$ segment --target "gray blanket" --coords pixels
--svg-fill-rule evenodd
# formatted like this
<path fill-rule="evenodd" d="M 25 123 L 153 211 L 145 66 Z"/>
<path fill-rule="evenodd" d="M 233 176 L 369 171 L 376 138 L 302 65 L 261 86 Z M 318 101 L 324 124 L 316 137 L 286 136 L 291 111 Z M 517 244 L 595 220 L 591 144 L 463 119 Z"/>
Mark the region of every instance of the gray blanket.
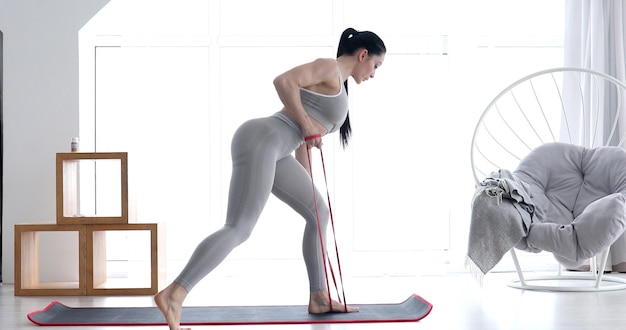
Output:
<path fill-rule="evenodd" d="M 524 239 L 527 235 L 534 216 L 535 208 L 528 193 L 529 189 L 525 183 L 515 178 L 509 171 L 502 169 L 488 176 L 477 188 L 473 197 L 471 218 L 466 265 L 477 280 L 482 284 L 483 276 L 489 272 L 501 259 L 505 253 L 515 246 L 525 250 L 529 249 L 526 245 Z"/>

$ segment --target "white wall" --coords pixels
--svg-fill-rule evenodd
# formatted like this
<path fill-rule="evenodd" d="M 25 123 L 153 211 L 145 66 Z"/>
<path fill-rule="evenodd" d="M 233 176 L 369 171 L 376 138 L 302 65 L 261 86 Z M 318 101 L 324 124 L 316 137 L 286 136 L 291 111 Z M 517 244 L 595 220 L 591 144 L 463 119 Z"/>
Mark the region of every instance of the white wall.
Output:
<path fill-rule="evenodd" d="M 109 0 L 1 0 L 0 5 L 0 29 L 4 34 L 4 185 L 2 240 L 3 247 L 2 264 L 3 283 L 14 283 L 14 252 L 13 245 L 14 225 L 20 223 L 55 223 L 55 153 L 69 151 L 70 137 L 78 135 L 79 126 L 78 31 Z"/>

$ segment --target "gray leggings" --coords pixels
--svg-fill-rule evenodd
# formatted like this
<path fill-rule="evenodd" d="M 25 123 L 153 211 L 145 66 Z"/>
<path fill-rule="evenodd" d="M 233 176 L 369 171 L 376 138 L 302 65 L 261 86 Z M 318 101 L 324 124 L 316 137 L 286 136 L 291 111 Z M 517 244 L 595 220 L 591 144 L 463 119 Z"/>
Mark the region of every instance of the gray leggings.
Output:
<path fill-rule="evenodd" d="M 303 136 L 293 125 L 275 117 L 268 117 L 246 121 L 236 132 L 232 140 L 231 151 L 233 168 L 230 186 L 226 221 L 223 227 L 204 239 L 196 248 L 187 264 L 175 281 L 189 291 L 203 278 L 222 262 L 233 249 L 245 241 L 250 235 L 271 193 L 290 206 L 305 219 L 305 225 L 302 250 L 312 292 L 327 289 L 321 252 L 313 190 L 309 174 L 299 162 L 292 156 L 292 152 L 303 143 Z M 329 211 L 324 198 L 316 191 L 322 233 L 326 233 L 329 216 Z"/>

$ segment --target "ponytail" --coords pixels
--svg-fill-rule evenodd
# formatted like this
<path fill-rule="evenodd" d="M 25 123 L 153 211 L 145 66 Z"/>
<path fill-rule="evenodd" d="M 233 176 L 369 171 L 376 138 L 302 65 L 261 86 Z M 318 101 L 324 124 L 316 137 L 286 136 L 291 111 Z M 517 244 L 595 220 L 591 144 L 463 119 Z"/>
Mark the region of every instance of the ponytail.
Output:
<path fill-rule="evenodd" d="M 386 53 L 386 48 L 381 38 L 374 33 L 369 31 L 358 31 L 352 28 L 348 28 L 341 34 L 337 52 L 337 58 L 343 55 L 353 55 L 358 50 L 363 48 L 367 49 L 369 54 L 374 55 L 382 55 Z M 344 122 L 340 128 L 340 142 L 344 150 L 347 146 L 351 136 L 351 127 L 348 113 Z M 347 79 L 344 83 L 344 88 L 348 94 L 348 83 Z"/>

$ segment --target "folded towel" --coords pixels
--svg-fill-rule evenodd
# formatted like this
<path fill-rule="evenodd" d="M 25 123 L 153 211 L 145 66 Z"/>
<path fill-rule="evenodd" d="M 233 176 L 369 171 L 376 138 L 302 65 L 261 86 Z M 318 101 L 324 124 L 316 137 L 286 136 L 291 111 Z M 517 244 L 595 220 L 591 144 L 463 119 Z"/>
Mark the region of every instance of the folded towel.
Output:
<path fill-rule="evenodd" d="M 531 200 L 528 185 L 517 179 L 507 170 L 500 169 L 489 176 L 478 186 L 473 197 L 466 266 L 478 282 L 482 285 L 483 278 L 501 259 L 503 255 L 526 237 L 533 219 L 535 207 Z"/>

